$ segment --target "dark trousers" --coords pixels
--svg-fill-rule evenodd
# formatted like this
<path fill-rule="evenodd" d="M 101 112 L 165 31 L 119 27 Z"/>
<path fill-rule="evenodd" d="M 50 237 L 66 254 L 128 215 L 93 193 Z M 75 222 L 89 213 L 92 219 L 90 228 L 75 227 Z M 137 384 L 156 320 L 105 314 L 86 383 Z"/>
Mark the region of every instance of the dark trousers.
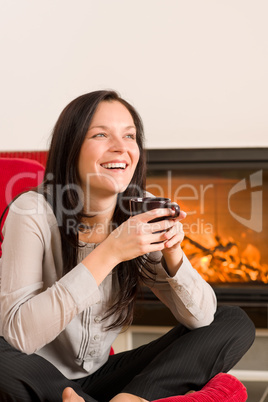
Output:
<path fill-rule="evenodd" d="M 220 307 L 217 312 L 213 323 L 207 326 L 193 330 L 189 330 L 180 324 L 160 338 L 136 349 L 110 356 L 108 362 L 93 374 L 85 378 L 77 380 L 68 380 L 50 363 L 38 355 L 27 355 L 18 351 L 9 345 L 4 339 L 0 337 L 0 401 L 18 401 L 25 402 L 39 401 L 60 402 L 63 389 L 68 386 L 72 388 L 88 402 L 108 402 L 112 397 L 121 392 L 131 393 L 142 397 L 150 401 L 169 396 L 183 394 L 192 389 L 196 390 L 200 389 L 214 376 L 220 372 L 227 372 L 236 364 L 249 348 L 255 339 L 255 327 L 244 311 L 237 307 Z"/>

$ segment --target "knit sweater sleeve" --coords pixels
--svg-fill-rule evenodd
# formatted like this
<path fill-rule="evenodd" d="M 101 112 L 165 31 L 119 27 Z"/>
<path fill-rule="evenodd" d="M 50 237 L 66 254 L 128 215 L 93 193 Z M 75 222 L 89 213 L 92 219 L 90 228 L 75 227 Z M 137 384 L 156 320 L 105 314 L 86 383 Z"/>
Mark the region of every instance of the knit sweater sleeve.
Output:
<path fill-rule="evenodd" d="M 155 269 L 156 275 L 155 280 L 151 279 L 146 280 L 145 283 L 152 291 L 170 310 L 178 321 L 190 329 L 193 329 L 208 325 L 213 321 L 215 312 L 217 307 L 217 302 L 215 293 L 211 286 L 204 280 L 198 272 L 194 269 L 184 253 L 183 254 L 183 261 L 174 278 L 169 276 L 165 260 L 161 256 L 161 252 L 156 252 L 151 255 L 157 260 L 161 259 L 162 261 L 152 267 Z"/>

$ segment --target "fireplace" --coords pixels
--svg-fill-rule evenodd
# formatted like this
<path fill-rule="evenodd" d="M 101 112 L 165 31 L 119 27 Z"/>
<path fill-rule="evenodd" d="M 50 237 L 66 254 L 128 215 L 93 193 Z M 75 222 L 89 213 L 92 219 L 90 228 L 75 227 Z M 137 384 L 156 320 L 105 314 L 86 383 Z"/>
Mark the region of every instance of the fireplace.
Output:
<path fill-rule="evenodd" d="M 244 308 L 258 328 L 268 328 L 268 249 L 267 245 L 268 231 L 268 148 L 257 148 L 233 149 L 179 149 L 147 150 L 148 165 L 147 180 L 147 190 L 158 196 L 167 197 L 178 203 L 187 214 L 184 224 L 185 238 L 183 244 L 183 249 L 194 267 L 212 286 L 216 292 L 219 304 L 236 304 Z M 161 316 L 157 302 L 151 292 L 143 291 L 151 321 L 153 316 L 152 310 L 156 310 L 157 316 Z M 142 317 L 140 309 L 145 300 L 139 303 L 140 298 L 137 303 L 138 316 Z M 168 321 L 158 325 L 166 325 L 173 324 L 164 311 L 163 313 Z"/>

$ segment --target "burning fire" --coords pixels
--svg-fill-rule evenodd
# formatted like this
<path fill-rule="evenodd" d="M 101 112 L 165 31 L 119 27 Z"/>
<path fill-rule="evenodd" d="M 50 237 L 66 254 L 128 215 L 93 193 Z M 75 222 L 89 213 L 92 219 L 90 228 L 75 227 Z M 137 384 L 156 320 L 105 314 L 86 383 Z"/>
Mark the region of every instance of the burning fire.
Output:
<path fill-rule="evenodd" d="M 206 240 L 206 246 L 204 246 L 198 238 L 194 239 L 186 236 L 183 242 L 183 249 L 193 265 L 205 280 L 212 284 L 227 283 L 249 282 L 253 281 L 257 283 L 268 283 L 268 264 L 261 264 L 261 256 L 259 250 L 253 244 L 248 244 L 244 250 L 241 250 L 232 238 L 225 239 L 210 234 Z"/>

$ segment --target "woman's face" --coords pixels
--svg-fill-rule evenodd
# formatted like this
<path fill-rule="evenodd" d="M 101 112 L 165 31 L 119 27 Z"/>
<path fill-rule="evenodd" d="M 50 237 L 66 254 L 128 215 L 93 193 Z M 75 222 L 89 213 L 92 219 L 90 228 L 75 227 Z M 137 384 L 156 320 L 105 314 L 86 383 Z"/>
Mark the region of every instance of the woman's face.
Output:
<path fill-rule="evenodd" d="M 117 101 L 103 101 L 98 106 L 94 115 L 82 146 L 80 152 L 78 164 L 78 168 L 80 183 L 84 191 L 85 195 L 96 196 L 116 194 L 124 191 L 129 184 L 132 178 L 138 162 L 140 153 L 136 140 L 136 128 L 132 116 L 126 107 Z"/>

